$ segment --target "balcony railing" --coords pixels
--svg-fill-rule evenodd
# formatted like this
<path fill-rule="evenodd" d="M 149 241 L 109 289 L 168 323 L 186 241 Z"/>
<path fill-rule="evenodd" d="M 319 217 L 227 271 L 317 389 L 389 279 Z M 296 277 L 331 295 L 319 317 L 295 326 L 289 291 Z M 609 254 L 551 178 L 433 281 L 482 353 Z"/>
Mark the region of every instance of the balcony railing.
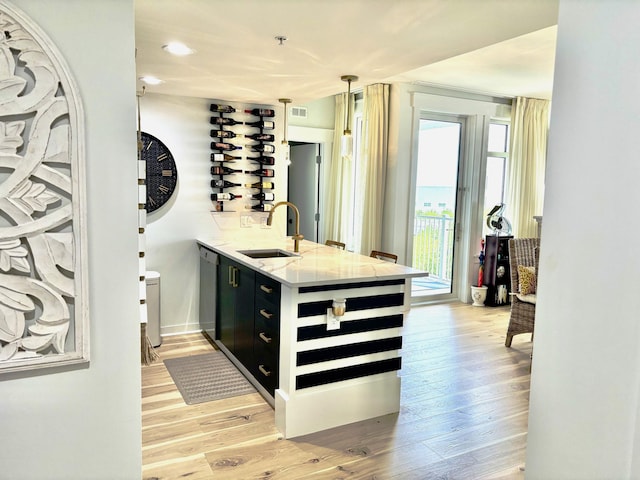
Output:
<path fill-rule="evenodd" d="M 418 214 L 414 217 L 413 250 L 413 267 L 428 271 L 431 276 L 451 283 L 452 275 L 454 232 L 454 219 L 447 216 L 424 215 Z"/>

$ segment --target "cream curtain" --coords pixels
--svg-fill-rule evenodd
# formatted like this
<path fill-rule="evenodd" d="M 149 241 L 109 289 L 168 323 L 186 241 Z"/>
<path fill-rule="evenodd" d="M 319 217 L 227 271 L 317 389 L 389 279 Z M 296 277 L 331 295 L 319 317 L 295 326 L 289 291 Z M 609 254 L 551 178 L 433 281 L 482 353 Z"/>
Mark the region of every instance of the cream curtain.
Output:
<path fill-rule="evenodd" d="M 360 185 L 358 199 L 356 205 L 356 218 L 361 218 L 360 239 L 360 253 L 368 255 L 372 249 L 381 249 L 383 211 L 388 153 L 389 107 L 389 85 L 383 84 L 375 84 L 364 88 L 362 144 L 357 168 L 360 180 Z"/>
<path fill-rule="evenodd" d="M 549 120 L 550 101 L 545 100 L 517 97 L 512 111 L 507 190 L 507 202 L 505 215 L 512 223 L 514 237 L 537 237 L 537 224 L 533 218 L 534 215 L 542 215 L 544 195 L 544 181 Z"/>
<path fill-rule="evenodd" d="M 352 248 L 349 244 L 353 222 L 353 172 L 352 155 L 342 156 L 341 151 L 341 139 L 345 126 L 345 118 L 347 106 L 353 113 L 353 97 L 347 102 L 347 93 L 335 95 L 335 117 L 334 138 L 331 158 L 323 202 L 324 220 L 320 222 L 323 227 L 323 238 L 345 242 Z"/>

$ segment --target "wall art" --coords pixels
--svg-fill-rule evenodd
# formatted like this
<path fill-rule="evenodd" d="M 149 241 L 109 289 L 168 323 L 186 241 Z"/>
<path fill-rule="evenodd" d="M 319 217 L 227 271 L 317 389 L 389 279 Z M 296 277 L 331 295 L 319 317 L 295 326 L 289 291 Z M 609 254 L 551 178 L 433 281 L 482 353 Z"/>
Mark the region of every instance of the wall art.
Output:
<path fill-rule="evenodd" d="M 62 56 L 44 32 L 24 14 L 7 2 L 0 1 L 0 373 L 85 362 L 89 360 L 87 265 L 85 229 L 84 116 L 78 89 Z"/>

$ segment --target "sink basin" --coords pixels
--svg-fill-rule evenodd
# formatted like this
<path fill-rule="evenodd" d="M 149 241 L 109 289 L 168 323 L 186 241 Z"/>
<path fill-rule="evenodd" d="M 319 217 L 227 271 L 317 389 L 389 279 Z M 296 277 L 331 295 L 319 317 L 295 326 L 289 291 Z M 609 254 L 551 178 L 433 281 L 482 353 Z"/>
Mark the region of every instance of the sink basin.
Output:
<path fill-rule="evenodd" d="M 283 250 L 279 249 L 263 249 L 261 250 L 238 250 L 238 254 L 239 253 L 254 259 L 270 258 L 287 257 L 298 256 L 297 254 Z"/>

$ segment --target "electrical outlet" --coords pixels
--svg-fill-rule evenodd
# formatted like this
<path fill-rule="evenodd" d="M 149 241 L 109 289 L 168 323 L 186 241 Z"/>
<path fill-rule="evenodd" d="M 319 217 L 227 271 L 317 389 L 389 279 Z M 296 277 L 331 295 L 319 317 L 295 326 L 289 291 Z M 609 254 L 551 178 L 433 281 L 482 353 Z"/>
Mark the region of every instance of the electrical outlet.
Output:
<path fill-rule="evenodd" d="M 252 217 L 250 216 L 252 215 L 241 215 L 240 218 L 240 224 L 242 228 L 248 228 L 252 226 L 254 222 Z"/>
<path fill-rule="evenodd" d="M 332 308 L 328 308 L 327 311 L 327 330 L 336 330 L 340 329 L 340 321 L 339 317 L 334 316 Z"/>

